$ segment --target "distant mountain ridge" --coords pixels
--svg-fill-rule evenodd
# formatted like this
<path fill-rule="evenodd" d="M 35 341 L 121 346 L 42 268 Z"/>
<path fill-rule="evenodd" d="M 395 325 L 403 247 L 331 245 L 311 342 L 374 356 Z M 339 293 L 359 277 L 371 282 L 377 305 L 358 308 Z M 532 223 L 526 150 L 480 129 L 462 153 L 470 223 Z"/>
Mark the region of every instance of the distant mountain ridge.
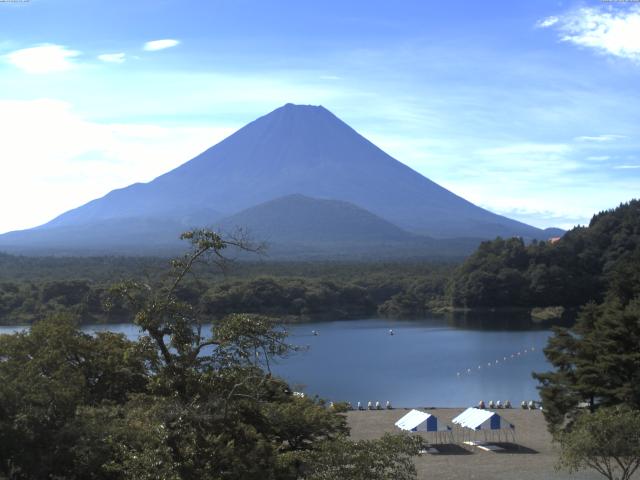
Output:
<path fill-rule="evenodd" d="M 373 243 L 394 241 L 398 242 L 415 240 L 418 236 L 405 231 L 391 223 L 351 203 L 337 200 L 326 200 L 314 199 L 298 194 L 287 195 L 244 210 L 232 216 L 222 219 L 215 224 L 223 230 L 231 231 L 237 228 L 246 228 L 252 237 L 282 244 L 291 243 L 300 243 L 305 244 L 356 242 Z"/>
<path fill-rule="evenodd" d="M 288 232 L 290 243 L 317 243 L 319 232 L 310 228 L 314 220 L 298 217 L 298 226 L 288 215 L 278 216 L 273 207 L 264 210 L 263 204 L 288 197 L 288 210 L 294 212 L 294 198 L 304 203 L 305 198 L 349 203 L 360 210 L 356 217 L 369 225 L 352 239 L 374 239 L 382 243 L 405 236 L 405 240 L 417 235 L 439 238 L 486 238 L 518 236 L 542 239 L 550 236 L 547 232 L 485 210 L 448 191 L 385 153 L 323 107 L 288 104 L 256 120 L 193 159 L 148 183 L 138 183 L 117 190 L 61 215 L 36 229 L 0 235 L 0 249 L 76 248 L 71 245 L 93 250 L 117 250 L 133 240 L 144 242 L 146 237 L 154 245 L 175 244 L 173 232 L 191 226 L 212 225 L 223 219 L 250 220 L 255 223 L 259 214 L 245 210 L 255 208 L 271 215 L 269 227 L 275 233 Z M 340 209 L 334 210 L 336 216 L 322 234 L 340 239 L 355 233 L 350 223 L 340 222 Z M 258 230 L 265 231 L 264 220 Z M 333 204 L 324 204 L 323 212 Z"/>

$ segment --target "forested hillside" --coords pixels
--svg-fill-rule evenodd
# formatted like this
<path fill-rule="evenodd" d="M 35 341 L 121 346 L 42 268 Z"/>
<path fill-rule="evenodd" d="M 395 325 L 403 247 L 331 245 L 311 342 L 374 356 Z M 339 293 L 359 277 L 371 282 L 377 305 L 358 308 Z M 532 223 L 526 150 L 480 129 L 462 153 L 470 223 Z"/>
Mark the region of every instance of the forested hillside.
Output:
<path fill-rule="evenodd" d="M 454 272 L 449 289 L 451 303 L 457 307 L 536 307 L 555 306 L 576 307 L 591 301 L 601 302 L 609 290 L 614 290 L 623 297 L 630 298 L 638 289 L 640 270 L 640 201 L 633 200 L 615 209 L 599 213 L 593 217 L 588 227 L 577 227 L 568 232 L 557 242 L 534 242 L 527 246 L 520 238 L 501 239 L 485 242 Z"/>
<path fill-rule="evenodd" d="M 547 372 L 538 372 L 533 375 L 539 382 L 539 389 L 549 430 L 561 441 L 563 450 L 575 447 L 573 440 L 580 442 L 579 433 L 569 437 L 566 432 L 577 431 L 583 423 L 592 421 L 579 406 L 587 406 L 592 413 L 597 410 L 602 415 L 609 415 L 606 423 L 620 422 L 624 424 L 631 420 L 623 412 L 640 410 L 639 374 L 640 370 L 640 202 L 633 201 L 614 210 L 596 215 L 588 228 L 571 235 L 567 248 L 579 246 L 578 260 L 592 268 L 601 288 L 581 309 L 576 322 L 570 329 L 556 327 L 544 352 L 553 369 Z M 624 446 L 632 443 L 623 434 L 619 440 Z"/>
<path fill-rule="evenodd" d="M 400 317 L 417 317 L 452 307 L 473 309 L 511 307 L 526 309 L 551 306 L 578 307 L 590 301 L 602 302 L 609 291 L 623 299 L 631 299 L 640 289 L 640 201 L 634 200 L 615 209 L 595 215 L 588 227 L 576 227 L 556 242 L 534 242 L 527 245 L 519 238 L 501 239 L 485 242 L 463 264 L 423 262 L 236 262 L 225 275 L 217 270 L 196 267 L 177 295 L 197 306 L 201 313 L 212 320 L 232 312 L 258 313 L 279 316 L 306 318 L 320 317 L 349 318 L 377 315 Z M 123 278 L 156 279 L 161 273 L 166 260 L 158 258 L 114 257 L 21 257 L 0 254 L 0 324 L 31 323 L 52 313 L 69 312 L 79 316 L 83 322 L 122 322 L 132 320 L 132 311 L 115 303 L 108 313 L 103 307 L 109 299 L 109 286 Z"/>
<path fill-rule="evenodd" d="M 203 266 L 198 267 L 175 294 L 181 299 L 192 303 L 210 321 L 232 312 L 258 313 L 299 318 L 354 318 L 380 314 L 396 316 L 424 315 L 433 307 L 443 305 L 446 286 L 454 265 L 426 263 L 259 263 L 239 262 L 231 267 L 227 275 Z M 134 312 L 111 298 L 110 289 L 112 284 L 125 278 L 154 281 L 162 274 L 162 266 L 167 261 L 159 258 L 105 257 L 88 258 L 16 257 L 3 255 L 0 259 L 0 324 L 28 324 L 56 313 L 67 312 L 78 316 L 83 323 L 132 321 Z"/>

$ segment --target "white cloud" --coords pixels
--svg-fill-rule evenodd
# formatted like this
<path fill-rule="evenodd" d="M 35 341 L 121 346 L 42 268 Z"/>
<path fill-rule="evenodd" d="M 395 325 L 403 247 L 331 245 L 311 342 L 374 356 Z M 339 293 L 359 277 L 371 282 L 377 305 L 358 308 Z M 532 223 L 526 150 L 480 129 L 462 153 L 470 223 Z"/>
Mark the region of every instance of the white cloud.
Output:
<path fill-rule="evenodd" d="M 571 149 L 570 145 L 562 144 L 523 143 L 516 144 L 492 148 L 482 149 L 478 153 L 488 156 L 493 155 L 526 155 L 549 154 L 561 154 L 569 152 Z"/>
<path fill-rule="evenodd" d="M 471 158 L 475 157 L 474 161 L 467 163 L 468 172 L 466 176 L 469 180 L 480 178 L 490 178 L 492 182 L 496 182 L 497 189 L 503 189 L 507 183 L 517 190 L 531 190 L 537 184 L 544 184 L 548 189 L 550 181 L 557 182 L 564 178 L 570 178 L 568 174 L 581 170 L 582 164 L 573 158 L 571 146 L 565 144 L 545 143 L 516 143 L 497 147 L 479 149 L 471 152 Z"/>
<path fill-rule="evenodd" d="M 542 27 L 549 27 L 553 26 L 559 31 L 561 40 L 585 47 L 594 49 L 601 53 L 629 59 L 640 62 L 640 5 L 628 8 L 618 8 L 614 10 L 610 10 L 603 8 L 581 8 L 559 17 L 549 17 L 537 23 Z"/>
<path fill-rule="evenodd" d="M 552 26 L 556 24 L 559 20 L 559 18 L 555 16 L 550 16 L 546 18 L 537 22 L 536 26 L 540 28 L 547 28 Z"/>
<path fill-rule="evenodd" d="M 156 51 L 177 46 L 180 42 L 174 39 L 161 39 L 159 40 L 149 41 L 144 44 L 143 49 L 147 51 Z"/>
<path fill-rule="evenodd" d="M 111 63 L 123 63 L 125 60 L 126 54 L 121 52 L 119 53 L 114 53 L 104 54 L 98 55 L 98 59 L 104 62 Z"/>
<path fill-rule="evenodd" d="M 601 155 L 603 156 L 591 156 L 587 157 L 587 160 L 594 161 L 606 161 L 610 159 L 612 157 L 605 155 Z"/>
<path fill-rule="evenodd" d="M 29 101 L 0 100 L 0 129 L 3 133 L 3 140 L 0 144 L 0 156 L 3 160 L 3 172 L 0 178 L 0 204 L 16 206 L 4 209 L 0 221 L 0 232 L 31 227 L 45 222 L 57 215 L 117 188 L 136 182 L 146 182 L 185 162 L 232 133 L 233 128 L 214 128 L 196 127 L 174 128 L 148 124 L 97 123 L 84 118 L 73 110 L 70 104 L 58 100 L 41 99 Z"/>
<path fill-rule="evenodd" d="M 14 51 L 5 55 L 6 60 L 18 68 L 30 74 L 42 74 L 54 72 L 61 72 L 71 69 L 74 65 L 72 59 L 81 53 L 77 51 L 68 49 L 64 46 L 51 44 L 43 44 L 36 46 Z"/>
<path fill-rule="evenodd" d="M 602 204 L 597 201 L 589 203 L 572 200 L 575 193 L 572 189 L 560 188 L 550 185 L 544 195 L 525 187 L 519 182 L 507 179 L 490 179 L 479 183 L 477 179 L 466 182 L 446 182 L 442 185 L 472 202 L 488 210 L 529 224 L 541 228 L 556 226 L 562 228 L 570 228 L 580 223 L 584 224 L 598 208 L 602 209 L 601 205 L 610 206 L 611 198 Z M 601 206 L 594 208 L 594 203 Z"/>
<path fill-rule="evenodd" d="M 578 136 L 573 139 L 580 142 L 597 142 L 597 143 L 614 141 L 615 140 L 627 138 L 623 135 L 607 134 L 602 135 L 592 136 Z"/>
<path fill-rule="evenodd" d="M 580 208 L 573 208 L 569 205 L 558 205 L 557 198 L 551 196 L 547 199 L 517 198 L 511 198 L 487 204 L 481 204 L 482 207 L 499 214 L 542 228 L 547 228 L 551 226 L 555 226 L 565 229 L 569 229 L 579 224 L 584 224 L 592 213 Z"/>
<path fill-rule="evenodd" d="M 613 168 L 618 169 L 640 169 L 640 164 L 636 165 L 618 165 L 613 167 Z"/>

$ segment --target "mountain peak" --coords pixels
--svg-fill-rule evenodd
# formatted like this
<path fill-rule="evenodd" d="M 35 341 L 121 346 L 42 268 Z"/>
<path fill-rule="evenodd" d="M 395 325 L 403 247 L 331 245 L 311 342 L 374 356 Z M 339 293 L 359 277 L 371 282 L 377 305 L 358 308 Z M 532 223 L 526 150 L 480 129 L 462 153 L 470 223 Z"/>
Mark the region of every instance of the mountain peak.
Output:
<path fill-rule="evenodd" d="M 324 209 L 336 204 L 323 204 L 322 200 L 348 202 L 405 231 L 441 238 L 467 237 L 486 238 L 517 236 L 528 238 L 546 238 L 545 233 L 538 229 L 492 213 L 478 207 L 438 185 L 385 153 L 324 107 L 289 103 L 257 119 L 190 161 L 146 184 L 136 184 L 114 191 L 81 207 L 63 214 L 39 229 L 74 228 L 73 233 L 114 222 L 125 222 L 129 225 L 157 218 L 180 226 L 196 217 L 205 225 L 266 202 L 293 194 L 300 194 L 313 199 L 313 204 Z M 302 207 L 310 201 L 301 196 L 287 199 L 287 205 L 298 204 L 296 212 L 303 212 Z M 125 239 L 129 232 L 122 228 L 122 234 Z M 343 202 L 338 210 L 347 208 Z"/>
<path fill-rule="evenodd" d="M 320 105 L 312 105 L 287 103 L 261 118 L 264 119 L 272 119 L 275 117 L 291 118 L 297 121 L 312 122 L 314 118 L 329 118 L 335 121 L 342 122 L 326 108 Z"/>
<path fill-rule="evenodd" d="M 280 110 L 282 109 L 290 111 L 293 110 L 320 110 L 329 111 L 321 105 L 299 104 L 295 104 L 289 102 L 275 110 Z"/>

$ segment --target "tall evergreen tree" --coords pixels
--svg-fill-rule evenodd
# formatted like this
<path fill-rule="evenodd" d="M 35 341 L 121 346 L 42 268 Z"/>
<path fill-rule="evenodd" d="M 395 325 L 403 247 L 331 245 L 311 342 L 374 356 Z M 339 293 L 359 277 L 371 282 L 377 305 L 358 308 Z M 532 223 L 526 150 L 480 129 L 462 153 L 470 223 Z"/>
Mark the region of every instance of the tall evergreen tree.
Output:
<path fill-rule="evenodd" d="M 611 296 L 608 301 L 600 305 L 590 304 L 583 309 L 575 326 L 570 329 L 557 329 L 544 352 L 548 360 L 555 368 L 555 372 L 535 373 L 534 377 L 540 382 L 540 391 L 544 406 L 544 413 L 552 432 L 558 432 L 577 415 L 580 403 L 586 402 L 592 411 L 598 406 L 624 405 L 634 409 L 640 409 L 640 296 L 626 304 Z"/>

